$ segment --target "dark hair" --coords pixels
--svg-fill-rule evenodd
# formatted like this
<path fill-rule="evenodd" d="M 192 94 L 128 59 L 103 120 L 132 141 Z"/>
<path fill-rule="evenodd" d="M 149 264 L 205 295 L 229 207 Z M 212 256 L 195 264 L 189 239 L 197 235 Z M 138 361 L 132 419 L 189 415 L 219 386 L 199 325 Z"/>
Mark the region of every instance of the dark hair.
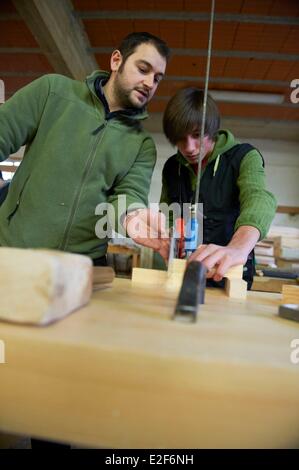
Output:
<path fill-rule="evenodd" d="M 170 57 L 170 50 L 166 43 L 161 39 L 147 32 L 134 32 L 126 36 L 122 41 L 118 49 L 121 52 L 123 59 L 122 67 L 130 55 L 132 55 L 140 44 L 149 43 L 153 45 L 157 50 L 161 56 L 165 58 L 167 62 Z"/>
<path fill-rule="evenodd" d="M 197 88 L 185 88 L 176 93 L 170 100 L 167 105 L 163 118 L 163 129 L 166 136 L 171 143 L 175 145 L 186 137 L 186 135 L 190 134 L 197 130 L 200 132 L 202 121 L 204 91 Z M 211 140 L 215 140 L 218 131 L 220 126 L 220 116 L 218 108 L 212 97 L 208 95 L 207 100 L 205 125 L 204 134 L 208 136 Z"/>

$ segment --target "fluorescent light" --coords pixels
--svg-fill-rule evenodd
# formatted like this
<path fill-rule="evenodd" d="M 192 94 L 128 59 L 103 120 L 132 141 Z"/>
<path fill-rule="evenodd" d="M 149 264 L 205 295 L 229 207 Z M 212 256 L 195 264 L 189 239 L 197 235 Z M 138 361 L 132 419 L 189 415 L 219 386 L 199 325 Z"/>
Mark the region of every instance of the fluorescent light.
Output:
<path fill-rule="evenodd" d="M 0 80 L 0 104 L 5 102 L 5 90 L 4 81 L 2 80 Z"/>
<path fill-rule="evenodd" d="M 280 94 L 268 93 L 250 92 L 228 91 L 214 90 L 210 90 L 209 93 L 215 101 L 233 102 L 246 103 L 269 104 L 282 104 L 284 101 L 284 95 Z"/>

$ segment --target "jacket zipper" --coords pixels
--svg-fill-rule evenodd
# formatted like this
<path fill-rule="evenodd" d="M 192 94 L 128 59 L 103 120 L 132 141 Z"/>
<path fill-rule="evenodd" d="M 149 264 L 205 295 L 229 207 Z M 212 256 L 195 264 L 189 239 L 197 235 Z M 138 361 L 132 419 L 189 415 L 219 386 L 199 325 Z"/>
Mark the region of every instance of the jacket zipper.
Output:
<path fill-rule="evenodd" d="M 98 133 L 98 136 L 95 141 L 85 165 L 85 167 L 82 176 L 81 183 L 76 193 L 73 204 L 65 231 L 59 249 L 64 251 L 67 245 L 68 240 L 70 231 L 73 221 L 75 214 L 78 208 L 80 196 L 87 176 L 90 169 L 93 163 L 96 153 L 96 149 L 99 143 L 103 139 L 104 131 L 100 132 L 108 125 L 106 120 L 104 124 L 103 124 L 93 132 L 93 134 Z"/>

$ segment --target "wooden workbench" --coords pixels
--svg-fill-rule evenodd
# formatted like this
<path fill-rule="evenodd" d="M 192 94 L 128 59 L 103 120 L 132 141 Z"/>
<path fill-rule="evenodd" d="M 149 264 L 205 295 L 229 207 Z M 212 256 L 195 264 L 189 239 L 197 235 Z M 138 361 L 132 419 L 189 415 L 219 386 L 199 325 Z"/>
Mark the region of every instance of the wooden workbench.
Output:
<path fill-rule="evenodd" d="M 207 290 L 205 305 L 200 308 L 197 324 L 183 324 L 170 320 L 175 304 L 175 294 L 155 289 L 131 287 L 130 280 L 116 279 L 112 287 L 95 292 L 90 304 L 61 321 L 46 327 L 22 326 L 0 323 L 0 337 L 5 343 L 6 364 L 0 364 L 0 428 L 2 432 L 16 433 L 101 447 L 122 448 L 289 447 L 299 445 L 299 364 L 291 364 L 291 340 L 299 337 L 299 324 L 278 318 L 277 311 L 280 294 L 249 292 L 247 301 L 230 300 L 219 290 Z"/>

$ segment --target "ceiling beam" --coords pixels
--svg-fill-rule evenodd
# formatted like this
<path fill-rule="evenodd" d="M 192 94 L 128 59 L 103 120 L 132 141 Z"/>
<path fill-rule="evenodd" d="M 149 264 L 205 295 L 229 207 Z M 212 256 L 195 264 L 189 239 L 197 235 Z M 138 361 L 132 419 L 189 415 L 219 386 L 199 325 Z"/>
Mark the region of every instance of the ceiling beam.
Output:
<path fill-rule="evenodd" d="M 262 85 L 279 86 L 286 87 L 284 86 L 290 87 L 290 82 L 288 81 L 279 80 L 259 79 L 250 79 L 234 77 L 216 77 L 210 76 L 209 82 L 216 83 L 238 84 L 247 85 Z M 203 82 L 205 81 L 205 76 L 184 76 L 166 75 L 163 81 L 167 80 L 172 81 L 187 81 L 194 82 L 198 81 Z"/>
<path fill-rule="evenodd" d="M 258 101 L 254 101 L 254 99 L 252 102 L 246 101 L 236 101 L 233 99 L 229 99 L 217 98 L 217 103 L 232 103 L 240 105 L 244 105 L 251 104 L 257 105 L 261 104 L 265 107 L 269 107 L 269 108 L 273 107 L 288 108 L 299 110 L 296 104 L 286 102 L 278 103 L 268 103 L 264 102 L 260 103 Z M 159 95 L 161 96 L 155 96 L 152 100 L 152 102 L 168 102 L 171 98 L 171 96 L 167 95 L 162 95 L 164 96 Z M 265 92 L 266 93 L 256 92 L 251 92 L 250 90 L 249 94 L 255 94 L 253 95 L 264 94 L 268 94 Z M 234 93 L 234 90 L 221 90 L 226 92 L 227 93 Z M 214 90 L 215 91 L 220 91 L 211 89 L 210 88 L 209 92 L 212 96 Z"/>
<path fill-rule="evenodd" d="M 222 50 L 212 50 L 212 57 L 233 58 L 245 58 L 263 60 L 297 61 L 299 61 L 299 54 L 291 54 L 254 51 L 223 50 Z M 171 48 L 172 56 L 189 56 L 196 57 L 207 56 L 207 49 L 185 48 Z M 0 53 L 8 54 L 23 53 L 40 53 L 44 52 L 40 48 L 32 47 L 0 47 Z M 86 51 L 95 54 L 111 54 L 114 49 L 113 47 L 87 47 Z"/>
<path fill-rule="evenodd" d="M 0 80 L 0 104 L 3 103 L 4 103 L 5 99 L 5 85 L 3 80 Z"/>
<path fill-rule="evenodd" d="M 44 52 L 39 48 L 33 47 L 0 47 L 0 53 L 3 54 L 19 54 L 26 53 L 35 54 L 33 53 L 40 54 Z"/>
<path fill-rule="evenodd" d="M 257 79 L 248 79 L 233 77 L 216 77 L 210 76 L 210 83 L 220 83 L 248 85 L 267 85 L 281 87 L 290 87 L 290 82 L 281 80 Z M 44 72 L 18 71 L 9 71 L 1 70 L 1 77 L 38 77 L 44 74 Z M 163 81 L 192 82 L 204 82 L 206 77 L 202 76 L 182 76 L 166 75 Z"/>
<path fill-rule="evenodd" d="M 193 21 L 202 22 L 210 21 L 210 13 L 189 12 L 177 11 L 170 12 L 168 11 L 133 11 L 129 10 L 111 11 L 96 10 L 94 11 L 78 11 L 74 14 L 82 19 L 97 19 L 132 20 L 136 19 L 157 20 Z M 276 24 L 299 25 L 299 17 L 287 17 L 259 15 L 224 13 L 215 13 L 215 21 L 249 23 Z"/>
<path fill-rule="evenodd" d="M 237 58 L 246 58 L 262 60 L 272 60 L 295 61 L 299 61 L 299 54 L 291 54 L 254 51 L 223 50 L 212 50 L 212 57 Z M 207 56 L 207 49 L 185 48 L 171 48 L 171 52 L 172 56 L 193 56 L 197 57 L 202 56 Z M 109 54 L 113 51 L 113 47 L 90 47 L 89 49 L 92 53 L 105 54 Z M 4 48 L 0 48 L 0 50 L 5 49 L 9 52 L 9 48 Z"/>
<path fill-rule="evenodd" d="M 291 54 L 254 51 L 223 50 L 212 50 L 212 57 L 233 58 L 245 58 L 263 60 L 270 60 L 293 61 L 299 61 L 299 54 Z M 196 57 L 207 56 L 207 49 L 185 48 L 171 48 L 172 56 L 189 56 Z M 0 53 L 8 54 L 23 53 L 42 53 L 41 48 L 29 47 L 0 47 Z M 115 49 L 112 47 L 89 47 L 85 50 L 94 54 L 110 54 Z"/>
<path fill-rule="evenodd" d="M 118 11 L 114 10 L 109 11 L 97 10 L 89 11 L 77 11 L 73 13 L 77 18 L 86 19 L 112 19 L 116 20 L 129 19 L 164 20 L 189 21 L 208 22 L 210 19 L 210 13 L 188 12 L 176 11 L 172 12 L 166 11 L 134 11 L 122 10 Z M 276 24 L 299 25 L 299 17 L 286 17 L 263 15 L 257 15 L 225 13 L 215 13 L 215 21 L 248 23 L 265 24 Z M 0 13 L 0 21 L 13 20 L 19 20 L 19 15 L 15 13 Z"/>
<path fill-rule="evenodd" d="M 90 72 L 98 67 L 97 63 L 92 53 L 86 51 L 90 46 L 89 42 L 82 25 L 79 19 L 74 17 L 72 3 L 68 0 L 12 0 L 18 12 L 26 23 L 39 45 L 42 53 L 46 55 L 55 72 L 67 75 L 76 79 L 82 79 Z"/>

